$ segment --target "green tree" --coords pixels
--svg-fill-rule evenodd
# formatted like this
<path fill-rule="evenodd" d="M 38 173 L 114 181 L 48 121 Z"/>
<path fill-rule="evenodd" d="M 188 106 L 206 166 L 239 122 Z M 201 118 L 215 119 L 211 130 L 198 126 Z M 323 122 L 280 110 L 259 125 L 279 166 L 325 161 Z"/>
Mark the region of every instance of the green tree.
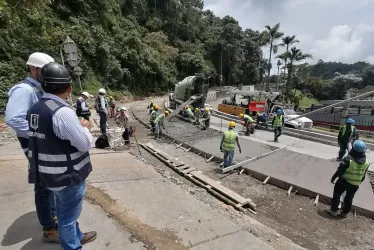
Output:
<path fill-rule="evenodd" d="M 299 43 L 300 41 L 296 39 L 296 36 L 294 35 L 292 36 L 286 36 L 282 38 L 282 43 L 279 45 L 282 46 L 286 47 L 286 52 L 289 52 L 289 46 L 295 43 Z M 289 58 L 285 57 L 284 61 L 284 65 L 287 65 L 287 59 Z M 286 69 L 285 67 L 285 72 L 284 72 L 286 75 Z"/>
<path fill-rule="evenodd" d="M 269 47 L 270 48 L 269 53 L 269 59 L 268 61 L 270 65 L 271 63 L 272 57 L 272 53 L 276 54 L 277 52 L 278 46 L 277 41 L 281 38 L 283 37 L 284 33 L 279 31 L 280 27 L 280 23 L 277 23 L 277 24 L 272 27 L 271 27 L 268 25 L 265 26 L 266 30 L 264 32 L 264 36 L 266 43 Z M 270 89 L 269 88 L 270 79 L 270 75 L 271 67 L 268 67 L 267 72 L 267 79 L 266 90 Z"/>

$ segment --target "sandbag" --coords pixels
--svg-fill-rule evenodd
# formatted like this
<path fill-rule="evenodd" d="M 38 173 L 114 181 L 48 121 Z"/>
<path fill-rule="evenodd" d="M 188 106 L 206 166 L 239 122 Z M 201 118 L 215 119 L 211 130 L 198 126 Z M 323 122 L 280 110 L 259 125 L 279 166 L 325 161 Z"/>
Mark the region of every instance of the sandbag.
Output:
<path fill-rule="evenodd" d="M 102 134 L 98 137 L 98 138 L 95 143 L 95 147 L 100 149 L 104 149 L 110 146 L 108 137 L 106 136 L 108 135 Z"/>

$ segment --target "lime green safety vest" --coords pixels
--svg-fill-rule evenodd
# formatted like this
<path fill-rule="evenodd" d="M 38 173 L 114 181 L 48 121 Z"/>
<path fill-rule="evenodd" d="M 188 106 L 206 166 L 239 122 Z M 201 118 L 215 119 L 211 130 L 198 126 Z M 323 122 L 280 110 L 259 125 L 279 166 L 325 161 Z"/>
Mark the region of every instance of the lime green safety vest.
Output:
<path fill-rule="evenodd" d="M 245 114 L 244 117 L 243 117 L 246 122 L 253 123 L 253 120 L 249 115 Z"/>
<path fill-rule="evenodd" d="M 346 127 L 347 129 L 346 124 L 344 127 L 343 125 L 342 132 L 342 138 L 344 136 L 346 132 Z M 349 138 L 351 138 L 354 130 L 356 128 L 353 126 L 351 126 L 351 130 L 350 133 Z"/>
<path fill-rule="evenodd" d="M 159 124 L 162 125 L 164 121 L 165 115 L 166 114 L 161 114 L 155 119 L 154 123 L 155 121 L 155 124 Z"/>
<path fill-rule="evenodd" d="M 282 125 L 282 115 L 280 116 L 276 115 L 275 117 L 273 126 L 276 127 L 281 127 Z"/>
<path fill-rule="evenodd" d="M 158 115 L 157 111 L 153 110 L 150 117 L 150 121 L 153 122 L 154 122 Z"/>
<path fill-rule="evenodd" d="M 191 109 L 189 108 L 187 109 L 186 110 L 186 111 L 188 115 L 190 118 L 194 117 L 194 115 Z"/>
<path fill-rule="evenodd" d="M 366 160 L 367 161 L 363 164 L 356 163 L 355 161 L 350 160 L 350 164 L 348 168 L 344 174 L 342 176 L 347 182 L 353 185 L 358 186 L 361 184 L 362 179 L 364 176 L 366 172 L 366 171 L 369 167 L 370 163 Z"/>
<path fill-rule="evenodd" d="M 236 139 L 238 135 L 236 131 L 232 129 L 230 130 L 229 130 L 224 133 L 224 137 L 223 144 L 222 146 L 223 150 L 229 151 L 233 151 L 235 149 Z"/>

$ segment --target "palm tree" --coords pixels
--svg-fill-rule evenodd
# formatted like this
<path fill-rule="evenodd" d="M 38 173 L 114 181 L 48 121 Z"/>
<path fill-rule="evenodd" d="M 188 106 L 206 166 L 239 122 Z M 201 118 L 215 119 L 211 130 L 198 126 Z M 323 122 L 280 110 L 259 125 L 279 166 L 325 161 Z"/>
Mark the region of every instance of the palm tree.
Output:
<path fill-rule="evenodd" d="M 276 44 L 277 40 L 281 38 L 284 34 L 284 33 L 279 31 L 280 25 L 280 23 L 279 23 L 271 27 L 268 25 L 265 26 L 266 30 L 265 30 L 264 34 L 266 34 L 267 43 L 270 47 L 269 61 L 268 59 L 269 64 L 271 63 L 272 55 L 272 53 L 276 54 L 279 45 Z M 267 74 L 267 83 L 266 90 L 267 92 L 269 88 L 270 78 L 270 72 L 271 68 L 269 66 Z"/>
<path fill-rule="evenodd" d="M 296 36 L 294 35 L 292 36 L 287 36 L 282 38 L 282 44 L 281 42 L 280 46 L 285 46 L 286 48 L 286 52 L 289 52 L 289 46 L 295 43 L 299 43 L 300 41 L 296 39 Z M 289 58 L 285 57 L 284 61 L 284 65 L 287 65 L 287 59 Z M 286 74 L 286 68 L 287 68 L 286 66 L 284 74 Z"/>
<path fill-rule="evenodd" d="M 287 66 L 288 70 L 286 86 L 286 91 L 288 90 L 291 79 L 291 76 L 294 65 L 297 62 L 299 62 L 309 58 L 312 58 L 312 55 L 308 54 L 304 54 L 301 50 L 296 48 L 297 47 L 293 47 L 290 51 L 284 53 L 278 56 L 278 58 L 285 59 L 286 57 L 289 61 L 288 65 Z"/>
<path fill-rule="evenodd" d="M 278 92 L 278 88 L 280 76 L 280 67 L 282 64 L 281 60 L 278 60 L 277 63 L 277 67 L 278 71 L 277 75 L 278 75 L 277 79 L 276 88 L 276 92 Z"/>

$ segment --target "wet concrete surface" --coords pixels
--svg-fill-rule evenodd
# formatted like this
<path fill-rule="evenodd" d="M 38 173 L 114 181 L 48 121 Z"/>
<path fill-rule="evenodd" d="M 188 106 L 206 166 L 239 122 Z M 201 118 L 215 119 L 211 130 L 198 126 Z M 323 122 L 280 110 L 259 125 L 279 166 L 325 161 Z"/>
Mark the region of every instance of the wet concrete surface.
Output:
<path fill-rule="evenodd" d="M 330 181 L 338 166 L 338 163 L 304 154 L 297 153 L 287 150 L 282 150 L 273 154 L 246 165 L 246 168 L 259 172 L 268 176 L 282 180 L 291 184 L 299 186 L 315 192 L 332 198 L 334 185 Z M 374 198 L 371 186 L 368 178 L 366 178 L 355 195 L 354 205 L 364 208 L 371 211 L 374 211 Z"/>

